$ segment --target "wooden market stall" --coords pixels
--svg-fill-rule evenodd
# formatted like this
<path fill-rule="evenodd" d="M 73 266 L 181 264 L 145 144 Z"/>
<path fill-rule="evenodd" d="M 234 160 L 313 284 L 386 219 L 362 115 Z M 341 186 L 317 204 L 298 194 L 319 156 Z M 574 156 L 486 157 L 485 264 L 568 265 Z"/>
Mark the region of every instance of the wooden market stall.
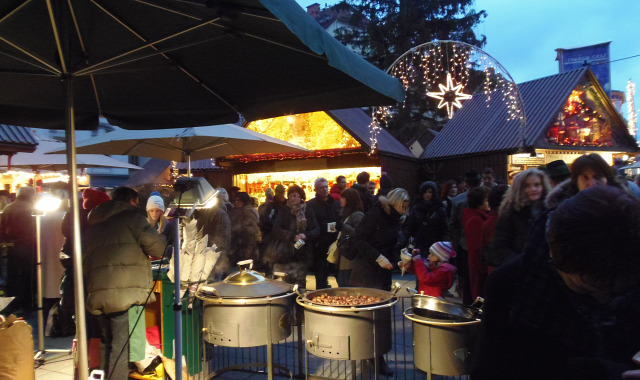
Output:
<path fill-rule="evenodd" d="M 638 146 L 628 130 L 626 122 L 617 111 L 592 72 L 587 66 L 582 68 L 518 84 L 526 116 L 526 125 L 517 120 L 508 120 L 508 110 L 499 90 L 491 94 L 475 94 L 433 140 L 420 157 L 427 170 L 438 180 L 461 177 L 470 168 L 480 171 L 487 167 L 492 167 L 498 179 L 509 180 L 515 173 L 533 167 L 538 167 L 554 160 L 562 159 L 569 164 L 584 153 L 598 153 L 612 165 L 619 160 L 630 160 L 638 153 Z"/>

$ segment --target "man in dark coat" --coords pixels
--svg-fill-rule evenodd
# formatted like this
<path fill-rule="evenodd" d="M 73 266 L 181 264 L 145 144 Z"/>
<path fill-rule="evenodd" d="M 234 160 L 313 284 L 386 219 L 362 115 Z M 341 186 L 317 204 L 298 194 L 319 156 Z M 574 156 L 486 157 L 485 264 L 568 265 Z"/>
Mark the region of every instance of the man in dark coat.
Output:
<path fill-rule="evenodd" d="M 17 312 L 20 308 L 29 309 L 33 306 L 33 297 L 35 290 L 36 240 L 35 221 L 33 216 L 35 192 L 34 187 L 22 187 L 17 190 L 16 200 L 5 207 L 1 217 L 2 232 L 5 241 L 14 244 L 8 250 L 8 269 L 7 288 L 9 296 L 16 296 L 10 307 Z"/>
<path fill-rule="evenodd" d="M 357 190 L 358 190 L 364 209 L 365 214 L 371 207 L 373 203 L 373 197 L 369 194 L 368 189 L 368 184 L 370 180 L 370 174 L 363 171 L 357 175 L 356 180 L 357 183 L 351 186 Z"/>
<path fill-rule="evenodd" d="M 334 265 L 330 264 L 327 260 L 327 252 L 329 247 L 337 238 L 339 226 L 341 206 L 339 202 L 329 195 L 328 181 L 324 178 L 319 178 L 315 180 L 314 185 L 316 196 L 307 203 L 307 207 L 313 211 L 320 230 L 320 234 L 313 247 L 313 269 L 316 281 L 316 289 L 329 288 L 328 279 L 329 273 L 333 273 L 337 280 L 337 271 Z"/>
<path fill-rule="evenodd" d="M 138 195 L 135 190 L 125 187 L 118 187 L 112 194 L 112 199 L 97 206 L 89 215 L 89 229 L 83 261 L 85 275 L 87 279 L 87 294 L 86 307 L 89 312 L 100 317 L 103 344 L 105 348 L 103 355 L 107 376 L 112 379 L 127 379 L 129 372 L 129 334 L 134 326 L 129 323 L 131 313 L 139 313 L 146 303 L 155 301 L 152 292 L 153 282 L 149 257 L 162 257 L 165 251 L 166 241 L 148 222 L 144 211 L 138 207 Z M 144 317 L 141 322 L 144 329 Z"/>

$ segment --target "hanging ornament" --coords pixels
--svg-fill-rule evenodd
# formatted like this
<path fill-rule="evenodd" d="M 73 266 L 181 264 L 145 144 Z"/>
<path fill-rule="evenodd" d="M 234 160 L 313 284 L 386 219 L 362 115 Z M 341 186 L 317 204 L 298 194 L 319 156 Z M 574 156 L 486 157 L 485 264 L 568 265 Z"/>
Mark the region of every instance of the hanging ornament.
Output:
<path fill-rule="evenodd" d="M 427 96 L 437 99 L 441 99 L 438 105 L 439 109 L 446 106 L 449 119 L 453 118 L 454 114 L 454 107 L 461 108 L 462 104 L 459 100 L 467 100 L 472 98 L 472 95 L 462 93 L 462 85 L 460 84 L 454 85 L 454 83 L 450 72 L 447 72 L 446 86 L 439 84 L 440 92 L 427 92 Z"/>

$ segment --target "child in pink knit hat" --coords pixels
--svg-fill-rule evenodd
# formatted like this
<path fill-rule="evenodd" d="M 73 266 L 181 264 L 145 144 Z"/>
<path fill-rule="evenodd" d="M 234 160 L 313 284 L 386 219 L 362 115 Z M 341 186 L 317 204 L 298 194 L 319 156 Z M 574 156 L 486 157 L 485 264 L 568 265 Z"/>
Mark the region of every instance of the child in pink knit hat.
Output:
<path fill-rule="evenodd" d="M 450 288 L 453 284 L 457 268 L 448 262 L 451 257 L 455 257 L 456 253 L 450 242 L 441 241 L 435 243 L 430 247 L 428 258 L 424 259 L 420 256 L 419 251 L 415 250 L 411 262 L 403 265 L 406 269 L 413 271 L 416 275 L 418 279 L 418 292 L 435 297 L 443 298 L 443 293 Z"/>

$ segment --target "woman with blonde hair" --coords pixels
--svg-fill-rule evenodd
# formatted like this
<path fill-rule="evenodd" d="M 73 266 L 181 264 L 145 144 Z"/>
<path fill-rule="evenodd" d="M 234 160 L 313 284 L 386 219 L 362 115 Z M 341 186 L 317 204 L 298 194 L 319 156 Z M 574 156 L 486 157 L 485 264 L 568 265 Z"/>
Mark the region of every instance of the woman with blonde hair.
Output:
<path fill-rule="evenodd" d="M 151 195 L 148 199 L 146 204 L 147 216 L 147 220 L 152 227 L 156 228 L 158 233 L 165 236 L 167 243 L 167 248 L 165 251 L 165 256 L 170 257 L 172 252 L 173 244 L 173 222 L 164 216 L 165 206 L 163 198 L 158 195 Z"/>
<path fill-rule="evenodd" d="M 551 188 L 550 182 L 546 174 L 541 170 L 533 168 L 521 172 L 516 175 L 500 206 L 499 215 L 490 249 L 486 254 L 485 260 L 487 265 L 496 267 L 505 263 L 521 253 L 525 245 L 529 231 L 536 217 L 545 211 L 544 201 Z"/>
<path fill-rule="evenodd" d="M 353 261 L 350 286 L 375 288 L 386 290 L 391 290 L 391 275 L 393 268 L 392 263 L 398 263 L 401 246 L 401 228 L 409 208 L 410 197 L 405 189 L 397 188 L 390 191 L 386 197 L 380 196 L 377 201 L 365 215 L 355 231 L 354 244 L 358 251 Z"/>

